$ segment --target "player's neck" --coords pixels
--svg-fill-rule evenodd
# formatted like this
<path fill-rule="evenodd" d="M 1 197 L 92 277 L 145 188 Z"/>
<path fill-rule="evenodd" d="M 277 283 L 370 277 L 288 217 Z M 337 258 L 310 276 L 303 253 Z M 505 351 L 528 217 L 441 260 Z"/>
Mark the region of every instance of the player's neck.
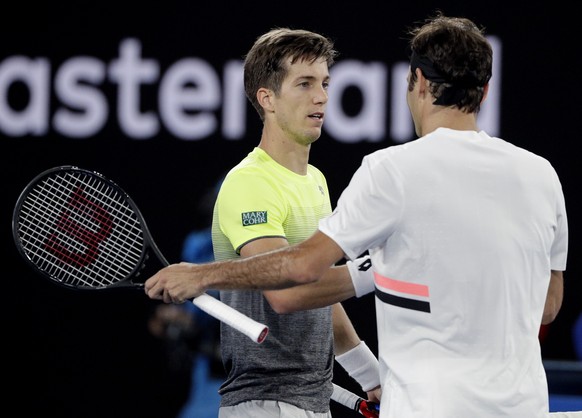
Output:
<path fill-rule="evenodd" d="M 309 160 L 309 154 L 311 145 L 303 145 L 284 137 L 277 136 L 275 137 L 267 135 L 263 132 L 260 143 L 259 143 L 258 147 L 264 150 L 271 158 L 284 167 L 300 175 L 305 175 L 307 172 L 307 167 Z"/>
<path fill-rule="evenodd" d="M 466 114 L 457 109 L 442 109 L 437 112 L 431 114 L 423 121 L 421 129 L 421 136 L 426 135 L 441 127 L 455 130 L 466 131 L 478 131 L 476 117 L 476 113 Z"/>

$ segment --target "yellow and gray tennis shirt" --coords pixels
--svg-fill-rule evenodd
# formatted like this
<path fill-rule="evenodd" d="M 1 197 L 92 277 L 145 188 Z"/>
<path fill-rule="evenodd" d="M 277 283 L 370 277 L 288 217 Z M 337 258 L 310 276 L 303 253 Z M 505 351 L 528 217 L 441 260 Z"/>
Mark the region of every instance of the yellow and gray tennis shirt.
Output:
<path fill-rule="evenodd" d="M 281 314 L 275 313 L 261 291 L 220 291 L 220 297 L 223 302 L 269 327 L 269 335 L 262 344 L 257 344 L 230 327 L 221 325 L 221 355 L 228 376 L 220 389 L 221 406 L 225 407 L 252 400 L 273 400 L 286 402 L 303 409 L 323 413 L 328 411 L 332 389 L 333 365 L 333 335 L 331 307 Z M 238 258 L 241 247 L 254 240 L 267 237 L 285 237 L 290 245 L 303 241 L 316 231 L 320 219 L 332 212 L 327 185 L 323 173 L 310 165 L 306 175 L 299 175 L 278 164 L 262 149 L 256 148 L 227 174 L 221 187 L 214 210 L 212 234 L 215 260 Z"/>

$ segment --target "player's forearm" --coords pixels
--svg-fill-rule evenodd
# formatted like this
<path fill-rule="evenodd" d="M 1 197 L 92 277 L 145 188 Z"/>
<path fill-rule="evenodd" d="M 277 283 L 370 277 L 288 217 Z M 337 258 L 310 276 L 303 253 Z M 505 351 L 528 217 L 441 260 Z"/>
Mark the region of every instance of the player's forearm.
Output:
<path fill-rule="evenodd" d="M 239 259 L 201 265 L 194 267 L 192 278 L 202 282 L 196 286 L 203 286 L 204 290 L 213 289 L 223 290 L 240 289 L 281 289 L 316 282 L 326 274 L 330 268 L 344 256 L 342 249 L 323 233 L 317 232 L 308 239 L 298 244 Z"/>
<path fill-rule="evenodd" d="M 245 289 L 283 289 L 315 281 L 318 277 L 305 269 L 301 268 L 301 263 L 296 263 L 292 248 L 288 247 L 242 259 L 230 260 L 194 266 L 194 278 L 200 277 L 205 290 L 213 289 L 222 290 Z"/>
<path fill-rule="evenodd" d="M 563 272 L 551 270 L 551 276 L 542 319 L 542 324 L 546 325 L 554 321 L 560 311 L 563 299 Z"/>
<path fill-rule="evenodd" d="M 356 347 L 361 341 L 353 325 L 345 311 L 341 303 L 337 303 L 332 306 L 333 319 L 334 341 L 334 351 L 335 355 L 341 355 Z"/>
<path fill-rule="evenodd" d="M 283 290 L 273 291 L 266 291 L 265 295 L 271 306 L 277 313 L 282 314 L 303 310 L 319 308 L 331 305 L 345 300 L 355 295 L 354 288 L 346 265 L 332 267 L 317 281 Z"/>

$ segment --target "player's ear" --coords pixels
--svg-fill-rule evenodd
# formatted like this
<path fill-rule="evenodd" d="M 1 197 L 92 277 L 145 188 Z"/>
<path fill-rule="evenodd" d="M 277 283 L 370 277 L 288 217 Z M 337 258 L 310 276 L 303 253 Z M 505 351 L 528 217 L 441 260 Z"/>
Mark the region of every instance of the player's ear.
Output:
<path fill-rule="evenodd" d="M 424 77 L 424 75 L 420 69 L 421 68 L 416 68 L 415 71 L 417 78 L 417 82 L 419 86 L 419 93 L 423 95 L 424 95 L 427 90 L 428 90 L 428 86 L 430 82 Z"/>
<path fill-rule="evenodd" d="M 273 106 L 272 99 L 275 93 L 271 90 L 266 88 L 260 88 L 257 92 L 257 99 L 258 103 L 262 106 L 265 111 L 265 112 L 269 112 L 273 111 Z"/>
<path fill-rule="evenodd" d="M 480 104 L 482 104 L 485 100 L 488 94 L 489 87 L 489 83 L 487 83 L 484 87 L 484 91 L 482 99 Z"/>

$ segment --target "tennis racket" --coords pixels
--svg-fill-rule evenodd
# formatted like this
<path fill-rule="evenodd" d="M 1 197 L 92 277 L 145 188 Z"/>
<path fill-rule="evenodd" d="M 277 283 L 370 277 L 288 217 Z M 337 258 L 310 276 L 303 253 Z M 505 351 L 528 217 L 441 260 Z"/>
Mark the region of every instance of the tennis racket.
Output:
<path fill-rule="evenodd" d="M 126 287 L 143 288 L 145 283 L 137 281 L 151 256 L 155 256 L 163 267 L 169 264 L 156 245 L 136 204 L 119 186 L 99 173 L 72 166 L 58 166 L 42 172 L 27 185 L 19 197 L 14 209 L 12 225 L 13 236 L 20 254 L 36 271 L 52 281 L 71 289 L 92 290 Z M 207 313 L 241 332 L 257 343 L 262 343 L 268 334 L 268 327 L 257 322 L 208 294 L 203 294 L 191 300 L 194 304 Z"/>
<path fill-rule="evenodd" d="M 367 418 L 378 418 L 380 407 L 377 403 L 368 401 L 348 390 L 334 383 L 333 386 L 334 389 L 331 398 L 332 400 L 357 412 Z"/>

